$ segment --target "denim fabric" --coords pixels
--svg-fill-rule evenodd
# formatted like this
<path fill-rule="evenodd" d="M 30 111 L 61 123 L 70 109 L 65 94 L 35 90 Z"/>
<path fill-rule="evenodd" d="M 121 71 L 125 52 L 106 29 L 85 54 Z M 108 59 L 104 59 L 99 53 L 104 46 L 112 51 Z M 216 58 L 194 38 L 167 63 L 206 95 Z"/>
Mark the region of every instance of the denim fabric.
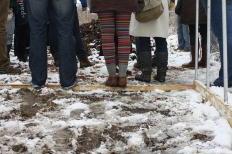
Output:
<path fill-rule="evenodd" d="M 180 17 L 178 17 L 177 20 L 177 28 L 178 42 L 179 45 L 177 46 L 182 49 L 190 49 L 190 41 L 189 30 L 188 25 L 182 24 L 180 20 Z"/>
<path fill-rule="evenodd" d="M 220 0 L 213 0 L 212 3 L 211 19 L 212 19 L 211 24 L 213 33 L 214 33 L 218 40 L 220 51 L 221 64 L 221 68 L 219 73 L 219 77 L 217 80 L 217 82 L 221 82 L 222 86 L 223 84 L 223 46 L 222 19 L 222 1 Z M 232 16 L 232 0 L 227 0 L 227 33 L 228 51 L 228 76 L 229 84 L 232 84 Z M 203 0 L 200 2 L 202 2 L 205 8 L 207 8 L 207 0 Z"/>
<path fill-rule="evenodd" d="M 73 35 L 74 17 L 74 10 L 75 8 L 74 1 L 66 0 L 28 0 L 28 6 L 29 22 L 31 31 L 30 36 L 31 43 L 30 58 L 30 66 L 32 77 L 32 83 L 40 86 L 45 84 L 47 77 L 47 23 L 49 20 L 49 14 L 51 14 L 51 10 L 54 16 L 50 17 L 55 20 L 51 20 L 52 27 L 55 27 L 56 31 L 57 43 L 57 49 L 59 61 L 59 66 L 60 80 L 61 86 L 66 87 L 70 86 L 76 81 L 77 63 L 74 48 L 74 40 L 72 39 Z"/>

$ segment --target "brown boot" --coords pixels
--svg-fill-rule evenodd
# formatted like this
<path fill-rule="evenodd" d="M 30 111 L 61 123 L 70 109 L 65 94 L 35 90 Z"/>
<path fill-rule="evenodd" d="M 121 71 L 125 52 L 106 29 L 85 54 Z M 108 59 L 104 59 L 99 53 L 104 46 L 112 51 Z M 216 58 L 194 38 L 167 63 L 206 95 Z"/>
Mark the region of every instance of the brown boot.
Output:
<path fill-rule="evenodd" d="M 125 88 L 127 85 L 127 77 L 119 77 L 118 80 L 118 87 L 120 87 Z"/>
<path fill-rule="evenodd" d="M 94 64 L 90 62 L 88 58 L 86 56 L 85 58 L 80 60 L 80 68 L 84 68 L 93 66 Z"/>
<path fill-rule="evenodd" d="M 106 86 L 113 87 L 117 87 L 118 85 L 118 76 L 109 76 L 105 83 Z"/>
<path fill-rule="evenodd" d="M 206 68 L 207 66 L 207 47 L 208 46 L 204 45 L 202 47 L 202 57 L 198 64 L 199 67 Z"/>
<path fill-rule="evenodd" d="M 11 66 L 7 66 L 6 68 L 0 69 L 0 74 L 5 74 L 14 75 L 21 74 L 21 70 L 17 68 L 15 68 Z"/>
<path fill-rule="evenodd" d="M 185 68 L 194 68 L 195 66 L 195 46 L 192 46 L 191 49 L 191 57 L 192 57 L 190 62 L 186 64 L 183 64 L 182 67 Z"/>

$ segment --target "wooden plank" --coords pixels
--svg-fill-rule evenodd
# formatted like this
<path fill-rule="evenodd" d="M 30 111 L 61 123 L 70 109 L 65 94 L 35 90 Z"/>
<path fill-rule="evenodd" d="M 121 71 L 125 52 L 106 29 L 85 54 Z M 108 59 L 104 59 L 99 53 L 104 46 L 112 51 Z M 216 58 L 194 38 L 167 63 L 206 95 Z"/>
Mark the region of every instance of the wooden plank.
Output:
<path fill-rule="evenodd" d="M 140 85 L 134 85 L 130 84 L 125 88 L 107 87 L 103 84 L 94 84 L 90 85 L 78 85 L 72 89 L 75 91 L 90 91 L 95 90 L 114 91 L 119 91 L 138 92 L 146 92 L 158 90 L 167 91 L 180 91 L 189 89 L 193 89 L 195 87 L 191 84 L 168 84 L 156 85 L 152 84 Z M 0 84 L 0 87 L 5 87 L 22 88 L 29 88 L 32 86 L 29 84 Z M 58 84 L 47 84 L 46 87 L 54 89 L 60 88 L 60 85 Z"/>
<path fill-rule="evenodd" d="M 194 81 L 194 86 L 196 91 L 200 93 L 209 103 L 215 107 L 220 114 L 226 118 L 232 128 L 232 107 L 226 104 L 225 103 L 223 99 L 219 96 L 218 96 L 209 89 L 207 89 L 207 88 L 204 84 L 199 81 Z"/>

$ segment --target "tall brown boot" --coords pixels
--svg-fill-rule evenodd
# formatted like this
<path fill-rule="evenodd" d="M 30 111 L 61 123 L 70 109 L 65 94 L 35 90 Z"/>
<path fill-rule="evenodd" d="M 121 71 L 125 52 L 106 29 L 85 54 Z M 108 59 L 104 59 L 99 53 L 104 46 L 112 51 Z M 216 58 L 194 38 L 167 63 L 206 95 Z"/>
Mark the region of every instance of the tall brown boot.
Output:
<path fill-rule="evenodd" d="M 202 47 L 202 56 L 200 62 L 199 60 L 198 66 L 201 67 L 206 68 L 207 64 L 207 47 L 208 46 L 204 45 Z"/>
<path fill-rule="evenodd" d="M 195 46 L 191 46 L 191 57 L 192 57 L 190 62 L 186 64 L 183 64 L 182 67 L 185 68 L 194 68 L 195 66 Z"/>

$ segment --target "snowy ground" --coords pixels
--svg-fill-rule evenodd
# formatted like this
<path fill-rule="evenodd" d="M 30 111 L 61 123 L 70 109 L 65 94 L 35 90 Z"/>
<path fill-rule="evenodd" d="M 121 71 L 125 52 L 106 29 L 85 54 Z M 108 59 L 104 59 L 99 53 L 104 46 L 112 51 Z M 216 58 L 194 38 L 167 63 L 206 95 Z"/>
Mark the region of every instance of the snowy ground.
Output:
<path fill-rule="evenodd" d="M 100 153 L 98 154 L 120 153 L 135 154 L 140 153 L 147 154 L 151 153 L 158 154 L 194 154 L 198 153 L 211 154 L 232 154 L 232 130 L 227 121 L 219 115 L 215 108 L 204 102 L 200 95 L 192 90 L 163 92 L 165 91 L 156 91 L 148 93 L 109 92 L 100 90 L 84 92 L 65 91 L 61 89 L 54 89 L 44 88 L 40 91 L 35 91 L 31 88 L 19 89 L 1 87 L 0 92 L 0 153 L 6 154 L 19 153 L 34 153 L 38 154 L 57 153 L 65 154 L 70 153 Z M 167 83 L 191 83 L 194 77 L 194 71 L 180 68 L 181 64 L 189 61 L 189 53 L 173 51 L 176 47 L 177 41 L 176 35 L 172 35 L 168 38 L 169 48 L 169 69 L 167 79 Z M 107 74 L 104 65 L 103 57 L 99 57 L 96 51 L 93 48 L 91 59 L 96 65 L 78 72 L 79 80 L 79 84 L 86 84 L 103 83 Z M 28 64 L 24 63 L 19 63 L 13 55 L 11 58 L 13 65 L 23 68 L 24 73 L 19 76 L 0 75 L 0 79 L 1 83 L 30 83 L 30 77 Z M 57 74 L 57 70 L 53 65 L 52 59 L 50 56 L 49 65 L 49 72 L 48 83 L 57 83 L 59 79 Z M 219 67 L 217 60 L 218 55 L 214 54 L 212 57 L 211 81 L 216 78 Z M 204 83 L 205 77 L 205 69 L 199 69 L 200 78 Z M 132 69 L 134 62 L 132 53 L 129 69 L 134 74 L 137 72 Z M 133 80 L 133 75 L 129 80 L 130 84 L 143 84 Z M 223 90 L 214 87 L 216 92 Z M 151 84 L 159 84 L 155 82 Z"/>

